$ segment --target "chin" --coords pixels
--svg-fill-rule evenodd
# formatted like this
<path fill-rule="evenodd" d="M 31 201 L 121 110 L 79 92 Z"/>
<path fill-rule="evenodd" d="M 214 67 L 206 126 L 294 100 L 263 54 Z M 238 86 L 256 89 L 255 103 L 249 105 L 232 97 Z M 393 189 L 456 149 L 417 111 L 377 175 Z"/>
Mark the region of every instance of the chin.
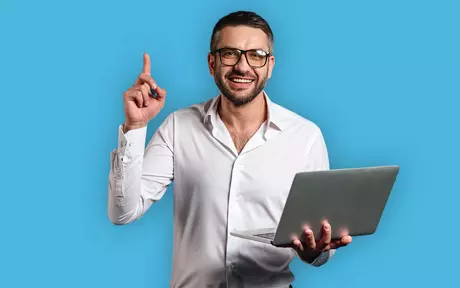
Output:
<path fill-rule="evenodd" d="M 222 91 L 222 95 L 227 99 L 234 105 L 238 107 L 241 106 L 245 105 L 253 101 L 260 93 L 253 93 L 256 91 L 253 89 L 250 91 L 245 91 L 245 93 L 241 93 L 230 91 Z"/>
<path fill-rule="evenodd" d="M 265 80 L 260 83 L 256 79 L 250 83 L 235 83 L 226 77 L 224 78 L 215 77 L 215 81 L 222 95 L 235 106 L 239 107 L 247 104 L 251 102 L 260 94 L 263 89 L 265 85 Z"/>

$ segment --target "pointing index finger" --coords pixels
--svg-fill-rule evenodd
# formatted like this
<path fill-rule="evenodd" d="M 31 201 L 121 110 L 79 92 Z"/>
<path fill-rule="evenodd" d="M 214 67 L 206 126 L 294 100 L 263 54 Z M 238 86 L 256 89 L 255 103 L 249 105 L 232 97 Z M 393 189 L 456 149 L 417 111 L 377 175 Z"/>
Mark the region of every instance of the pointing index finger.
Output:
<path fill-rule="evenodd" d="M 144 53 L 144 61 L 143 70 L 142 72 L 147 74 L 150 75 L 151 71 L 150 57 L 149 56 L 147 53 Z"/>

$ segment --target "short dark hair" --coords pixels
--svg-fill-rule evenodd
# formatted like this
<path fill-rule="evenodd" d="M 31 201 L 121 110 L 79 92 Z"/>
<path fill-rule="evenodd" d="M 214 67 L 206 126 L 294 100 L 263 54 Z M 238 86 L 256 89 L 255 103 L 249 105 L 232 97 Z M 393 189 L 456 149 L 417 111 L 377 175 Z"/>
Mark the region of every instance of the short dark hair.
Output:
<path fill-rule="evenodd" d="M 233 12 L 221 18 L 216 24 L 213 29 L 210 44 L 210 51 L 215 51 L 220 31 L 224 28 L 230 26 L 234 27 L 239 26 L 248 26 L 254 28 L 258 28 L 264 31 L 267 36 L 269 40 L 269 47 L 270 51 L 267 52 L 272 53 L 273 50 L 274 38 L 273 33 L 267 21 L 259 15 L 254 12 L 248 11 L 236 11 L 238 12 Z"/>

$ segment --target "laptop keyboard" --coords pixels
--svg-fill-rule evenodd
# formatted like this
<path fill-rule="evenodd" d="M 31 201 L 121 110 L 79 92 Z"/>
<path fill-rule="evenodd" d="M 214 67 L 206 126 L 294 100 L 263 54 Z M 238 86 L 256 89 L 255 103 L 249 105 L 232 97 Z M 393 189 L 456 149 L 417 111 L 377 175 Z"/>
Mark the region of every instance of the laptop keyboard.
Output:
<path fill-rule="evenodd" d="M 256 236 L 269 239 L 272 240 L 274 239 L 275 235 L 275 233 L 263 233 L 262 234 L 258 234 L 254 235 Z"/>

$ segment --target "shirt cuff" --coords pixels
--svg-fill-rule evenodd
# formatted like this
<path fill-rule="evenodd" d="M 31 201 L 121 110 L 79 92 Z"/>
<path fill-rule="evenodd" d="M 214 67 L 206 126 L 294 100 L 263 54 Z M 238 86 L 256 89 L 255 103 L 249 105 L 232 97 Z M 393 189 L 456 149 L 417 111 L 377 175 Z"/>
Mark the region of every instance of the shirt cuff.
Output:
<path fill-rule="evenodd" d="M 118 135 L 118 146 L 117 150 L 120 155 L 125 155 L 129 154 L 129 156 L 141 155 L 144 153 L 145 147 L 146 136 L 147 128 L 146 126 L 139 128 L 127 131 L 126 133 L 123 133 L 123 125 L 120 125 Z"/>
<path fill-rule="evenodd" d="M 321 253 L 311 264 L 312 265 L 318 267 L 324 264 L 334 255 L 335 251 L 335 249 L 332 249 Z"/>

